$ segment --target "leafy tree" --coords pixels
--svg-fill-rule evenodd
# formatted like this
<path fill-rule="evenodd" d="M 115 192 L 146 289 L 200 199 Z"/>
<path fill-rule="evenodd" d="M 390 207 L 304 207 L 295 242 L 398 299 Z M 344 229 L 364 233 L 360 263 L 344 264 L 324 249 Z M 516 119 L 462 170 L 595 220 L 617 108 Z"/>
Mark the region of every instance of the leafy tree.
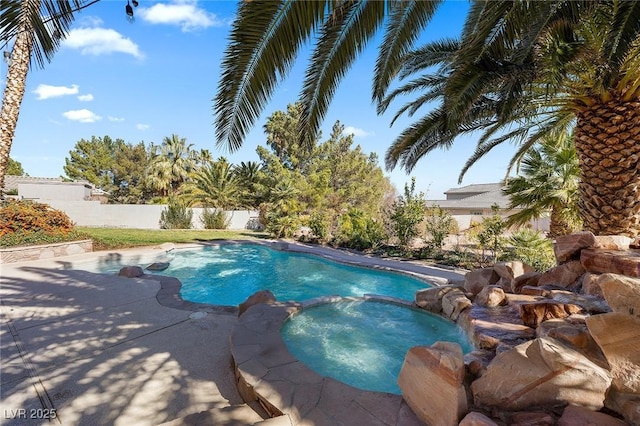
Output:
<path fill-rule="evenodd" d="M 485 251 L 488 249 L 492 251 L 494 263 L 498 261 L 503 250 L 506 242 L 503 234 L 506 228 L 506 224 L 499 213 L 499 206 L 495 205 L 491 207 L 493 214 L 489 217 L 484 217 L 482 222 L 473 224 L 468 232 L 471 239 L 476 241 L 482 250 L 482 262 L 485 262 Z"/>
<path fill-rule="evenodd" d="M 85 180 L 104 190 L 109 192 L 114 189 L 113 182 L 113 173 L 116 163 L 115 157 L 118 145 L 125 143 L 120 139 L 113 140 L 110 136 L 98 137 L 92 136 L 90 140 L 81 139 L 69 153 L 69 157 L 65 158 L 65 165 L 63 168 L 67 177 L 74 180 Z"/>
<path fill-rule="evenodd" d="M 159 148 L 159 152 L 154 152 L 148 172 L 149 185 L 164 196 L 172 196 L 178 193 L 181 186 L 189 177 L 189 174 L 195 167 L 196 162 L 194 152 L 192 148 L 193 144 L 187 145 L 185 138 L 181 138 L 174 133 L 171 137 L 165 137 L 162 144 Z"/>
<path fill-rule="evenodd" d="M 113 186 L 109 200 L 112 203 L 131 204 L 143 204 L 148 202 L 156 194 L 148 185 L 148 181 L 146 173 L 150 163 L 151 153 L 151 148 L 146 146 L 144 142 L 140 142 L 135 145 L 117 140 L 115 159 L 112 170 L 113 178 Z"/>
<path fill-rule="evenodd" d="M 374 249 L 383 241 L 387 239 L 384 233 L 383 226 L 361 210 L 351 208 L 348 212 L 340 217 L 337 241 L 339 245 L 359 250 Z"/>
<path fill-rule="evenodd" d="M 241 190 L 241 204 L 251 208 L 257 208 L 263 200 L 260 186 L 260 182 L 264 175 L 260 163 L 253 161 L 242 162 L 234 168 L 234 172 L 238 179 Z"/>
<path fill-rule="evenodd" d="M 392 207 L 389 216 L 389 220 L 391 221 L 395 236 L 399 239 L 401 246 L 407 248 L 412 239 L 420 235 L 419 225 L 424 219 L 426 207 L 426 202 L 424 192 L 415 193 L 415 178 L 412 178 L 411 185 L 405 183 L 404 195 L 399 197 Z"/>
<path fill-rule="evenodd" d="M 264 130 L 267 137 L 266 144 L 280 160 L 284 166 L 292 170 L 305 167 L 312 153 L 315 146 L 315 138 L 311 139 L 312 143 L 301 144 L 300 141 L 299 128 L 298 128 L 302 111 L 302 104 L 296 103 L 287 105 L 287 111 L 277 111 L 268 117 L 264 126 Z"/>
<path fill-rule="evenodd" d="M 532 219 L 542 217 L 550 212 L 550 228 L 549 237 L 553 238 L 557 236 L 569 234 L 580 229 L 581 222 L 578 211 L 578 198 L 579 166 L 572 134 L 563 133 L 557 136 L 550 135 L 542 139 L 539 144 L 527 151 L 522 161 L 518 176 L 508 180 L 504 193 L 509 196 L 510 202 L 508 209 L 522 209 L 507 218 L 507 226 L 527 224 Z"/>
<path fill-rule="evenodd" d="M 450 213 L 438 206 L 434 205 L 426 210 L 424 220 L 426 232 L 430 235 L 434 245 L 441 250 L 445 239 L 457 225 L 457 223 Z"/>
<path fill-rule="evenodd" d="M 11 158 L 8 159 L 8 160 L 6 172 L 7 175 L 20 176 L 26 175 L 25 174 L 25 173 L 21 163 Z"/>

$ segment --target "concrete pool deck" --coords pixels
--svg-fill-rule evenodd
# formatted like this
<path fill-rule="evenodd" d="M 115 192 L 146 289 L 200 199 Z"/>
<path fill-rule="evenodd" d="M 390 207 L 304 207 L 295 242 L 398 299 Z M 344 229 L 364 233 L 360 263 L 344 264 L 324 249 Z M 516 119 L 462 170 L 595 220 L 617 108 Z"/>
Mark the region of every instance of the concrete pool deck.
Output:
<path fill-rule="evenodd" d="M 262 420 L 243 400 L 237 390 L 229 344 L 232 329 L 239 322 L 236 314 L 220 308 L 184 302 L 169 287 L 175 284 L 168 280 L 163 291 L 159 278 L 125 278 L 65 268 L 102 256 L 119 256 L 145 259 L 148 255 L 162 252 L 157 249 L 125 250 L 115 253 L 99 252 L 40 261 L 1 265 L 0 303 L 0 425 L 49 424 L 45 418 L 55 412 L 57 419 L 50 424 L 76 425 L 99 424 L 155 425 L 169 422 L 173 425 L 189 424 L 240 425 L 253 424 Z M 443 279 L 460 279 L 461 275 L 445 270 L 411 264 L 409 271 Z M 349 263 L 375 262 L 375 259 L 323 248 L 324 254 Z M 352 424 L 346 416 L 343 424 Z M 270 419 L 265 424 L 273 423 L 278 419 Z M 391 267 L 385 260 L 383 268 Z"/>

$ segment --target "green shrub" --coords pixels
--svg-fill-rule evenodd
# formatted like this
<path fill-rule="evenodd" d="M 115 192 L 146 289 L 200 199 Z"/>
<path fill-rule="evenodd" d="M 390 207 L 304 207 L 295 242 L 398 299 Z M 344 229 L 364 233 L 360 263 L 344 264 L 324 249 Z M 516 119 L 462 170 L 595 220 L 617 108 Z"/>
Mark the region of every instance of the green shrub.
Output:
<path fill-rule="evenodd" d="M 226 212 L 222 210 L 212 210 L 205 207 L 201 215 L 201 219 L 204 225 L 205 229 L 226 229 L 229 225 L 232 218 L 228 217 Z"/>
<path fill-rule="evenodd" d="M 184 203 L 178 199 L 170 199 L 167 207 L 161 212 L 160 223 L 160 227 L 163 229 L 190 229 L 192 226 L 193 211 Z"/>
<path fill-rule="evenodd" d="M 37 231 L 31 231 L 27 232 L 23 231 L 18 231 L 5 234 L 0 237 L 0 247 L 6 248 L 10 247 L 29 246 L 34 245 L 49 244 L 80 240 L 91 239 L 90 236 L 82 232 L 74 230 L 66 232 L 58 231 L 46 232 L 42 230 Z"/>
<path fill-rule="evenodd" d="M 513 247 L 513 257 L 528 264 L 540 272 L 545 271 L 555 266 L 556 261 L 553 249 L 552 242 L 539 232 L 527 228 L 523 228 L 512 234 L 508 241 Z"/>
<path fill-rule="evenodd" d="M 374 220 L 361 210 L 356 209 L 352 209 L 348 212 L 340 217 L 339 224 L 338 235 L 336 239 L 336 243 L 341 246 L 360 250 L 375 249 L 387 239 L 382 225 Z"/>
<path fill-rule="evenodd" d="M 318 240 L 322 241 L 326 241 L 328 237 L 329 233 L 328 231 L 329 227 L 329 220 L 325 212 L 319 211 L 321 212 L 314 212 L 311 216 L 309 222 L 309 226 L 313 234 Z"/>
<path fill-rule="evenodd" d="M 424 221 L 426 231 L 430 236 L 435 248 L 441 251 L 445 238 L 450 234 L 456 232 L 458 227 L 456 221 L 449 212 L 436 205 L 426 210 Z"/>

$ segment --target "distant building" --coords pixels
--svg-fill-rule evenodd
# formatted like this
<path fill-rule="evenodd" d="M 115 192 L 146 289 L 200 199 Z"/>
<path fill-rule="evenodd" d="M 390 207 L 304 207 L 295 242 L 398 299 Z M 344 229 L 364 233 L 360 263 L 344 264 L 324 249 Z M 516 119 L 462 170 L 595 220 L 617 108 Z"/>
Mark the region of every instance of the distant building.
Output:
<path fill-rule="evenodd" d="M 468 229 L 472 221 L 475 222 L 481 222 L 483 216 L 491 216 L 493 213 L 492 206 L 497 205 L 500 209 L 499 214 L 504 217 L 509 216 L 519 210 L 507 210 L 509 203 L 509 198 L 501 192 L 504 187 L 503 183 L 489 183 L 485 184 L 474 184 L 450 189 L 444 193 L 447 199 L 443 200 L 427 200 L 429 206 L 437 205 L 451 214 L 456 220 L 461 230 Z M 548 230 L 548 218 L 544 218 L 530 222 L 534 229 L 545 231 Z"/>
<path fill-rule="evenodd" d="M 27 176 L 21 176 L 7 175 L 5 178 L 5 193 L 16 195 L 21 199 L 28 199 L 41 202 L 54 201 L 98 201 L 101 203 L 107 203 L 109 194 L 86 181 L 65 181 L 61 178 L 43 178 Z"/>

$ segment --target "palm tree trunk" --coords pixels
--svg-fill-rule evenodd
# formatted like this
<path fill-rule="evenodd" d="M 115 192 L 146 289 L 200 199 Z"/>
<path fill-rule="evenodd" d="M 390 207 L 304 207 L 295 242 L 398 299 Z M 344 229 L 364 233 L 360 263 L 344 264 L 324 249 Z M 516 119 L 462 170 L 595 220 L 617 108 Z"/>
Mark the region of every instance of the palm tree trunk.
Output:
<path fill-rule="evenodd" d="M 562 215 L 561 208 L 560 206 L 554 205 L 551 210 L 550 218 L 549 233 L 549 238 L 554 238 L 559 236 L 571 234 L 574 230 L 573 228 Z"/>
<path fill-rule="evenodd" d="M 20 24 L 12 52 L 0 114 L 0 197 L 3 197 L 5 176 L 12 143 L 14 136 L 22 101 L 24 96 L 29 65 L 34 39 L 32 28 L 26 14 L 22 14 Z M 23 0 L 23 8 L 31 0 Z M 40 0 L 36 0 L 39 6 Z"/>
<path fill-rule="evenodd" d="M 615 99 L 603 104 L 595 104 L 579 112 L 575 134 L 575 142 L 581 170 L 579 189 L 580 197 L 579 206 L 585 229 L 597 235 L 625 235 L 636 238 L 640 233 L 640 101 L 623 101 Z"/>

